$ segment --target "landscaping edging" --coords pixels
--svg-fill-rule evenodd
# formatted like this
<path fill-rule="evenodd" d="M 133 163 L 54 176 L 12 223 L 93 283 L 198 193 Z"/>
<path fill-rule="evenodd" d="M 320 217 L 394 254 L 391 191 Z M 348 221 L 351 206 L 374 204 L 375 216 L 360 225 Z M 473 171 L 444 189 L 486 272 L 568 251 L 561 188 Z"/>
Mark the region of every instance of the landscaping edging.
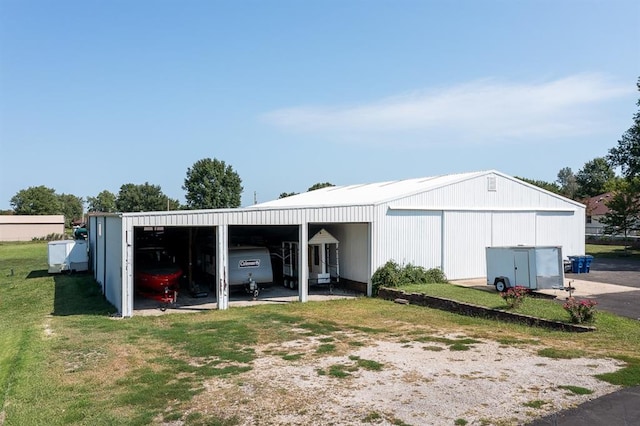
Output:
<path fill-rule="evenodd" d="M 595 327 L 549 320 L 502 310 L 489 308 L 472 304 L 460 302 L 444 298 L 434 297 L 419 293 L 407 293 L 401 290 L 397 290 L 388 288 L 380 288 L 377 297 L 387 300 L 394 300 L 405 301 L 409 304 L 429 307 L 474 317 L 479 317 L 511 322 L 519 323 L 531 326 L 538 326 L 557 330 L 573 332 L 583 332 L 596 331 Z"/>

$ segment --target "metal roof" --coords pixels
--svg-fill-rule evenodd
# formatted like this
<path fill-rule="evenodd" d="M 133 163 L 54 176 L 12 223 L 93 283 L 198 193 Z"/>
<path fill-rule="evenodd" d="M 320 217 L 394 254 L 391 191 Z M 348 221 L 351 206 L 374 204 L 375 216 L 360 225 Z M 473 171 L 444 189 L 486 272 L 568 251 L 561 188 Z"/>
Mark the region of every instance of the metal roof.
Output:
<path fill-rule="evenodd" d="M 375 205 L 445 186 L 453 183 L 488 174 L 503 174 L 493 171 L 485 171 L 417 178 L 375 183 L 328 187 L 254 205 L 246 208 L 276 208 L 338 206 L 363 205 Z"/>

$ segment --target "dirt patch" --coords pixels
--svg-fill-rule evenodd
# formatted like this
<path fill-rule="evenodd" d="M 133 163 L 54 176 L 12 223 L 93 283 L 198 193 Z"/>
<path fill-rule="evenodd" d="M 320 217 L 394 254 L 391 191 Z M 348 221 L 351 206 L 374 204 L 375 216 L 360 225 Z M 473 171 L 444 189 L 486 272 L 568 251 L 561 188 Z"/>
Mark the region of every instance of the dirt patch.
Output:
<path fill-rule="evenodd" d="M 375 424 L 452 425 L 457 419 L 464 419 L 468 425 L 481 424 L 517 425 L 568 408 L 619 389 L 597 379 L 593 375 L 616 371 L 623 363 L 610 359 L 579 358 L 559 360 L 538 356 L 533 346 L 505 346 L 487 340 L 469 344 L 457 351 L 445 343 L 398 342 L 381 340 L 359 347 L 350 348 L 345 354 L 317 356 L 318 338 L 295 340 L 279 348 L 284 352 L 304 355 L 291 358 L 276 353 L 273 347 L 263 348 L 264 352 L 254 363 L 251 371 L 231 378 L 210 380 L 205 385 L 206 390 L 192 401 L 188 412 L 220 419 L 236 418 L 241 425 L 296 425 Z M 591 390 L 591 394 L 579 395 L 558 386 L 574 386 Z M 372 365 L 380 368 L 367 368 Z"/>

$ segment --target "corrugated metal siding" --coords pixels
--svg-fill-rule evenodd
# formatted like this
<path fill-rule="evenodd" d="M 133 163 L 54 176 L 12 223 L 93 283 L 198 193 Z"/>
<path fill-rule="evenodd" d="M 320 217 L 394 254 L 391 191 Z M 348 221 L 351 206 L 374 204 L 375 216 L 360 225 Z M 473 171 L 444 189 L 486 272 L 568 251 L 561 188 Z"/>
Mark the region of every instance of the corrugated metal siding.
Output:
<path fill-rule="evenodd" d="M 105 281 L 104 286 L 106 299 L 116 307 L 123 316 L 129 316 L 132 314 L 123 311 L 123 265 L 122 261 L 123 257 L 122 220 L 120 217 L 105 217 L 105 225 L 102 230 L 103 238 L 105 238 L 105 251 L 104 255 L 105 273 Z"/>
<path fill-rule="evenodd" d="M 536 244 L 542 246 L 562 246 L 563 256 L 578 255 L 583 255 L 585 252 L 584 223 L 584 216 L 572 214 L 548 213 L 538 213 L 536 219 Z"/>
<path fill-rule="evenodd" d="M 397 206 L 431 207 L 435 209 L 450 210 L 458 209 L 463 210 L 473 209 L 480 210 L 485 209 L 489 210 L 504 209 L 530 209 L 535 210 L 558 209 L 581 209 L 577 205 L 570 203 L 561 197 L 550 194 L 536 188 L 532 188 L 520 182 L 509 179 L 497 174 L 492 174 L 491 177 L 495 177 L 496 191 L 488 191 L 487 175 L 479 176 L 444 187 L 439 188 L 393 201 L 390 205 Z"/>
<path fill-rule="evenodd" d="M 36 238 L 44 238 L 52 234 L 64 235 L 64 229 L 65 220 L 64 215 L 0 215 L 0 241 L 30 241 Z"/>
<path fill-rule="evenodd" d="M 491 245 L 492 237 L 492 212 L 444 212 L 443 227 L 443 270 L 449 280 L 481 277 L 486 275 L 485 248 Z"/>
<path fill-rule="evenodd" d="M 308 223 L 345 223 L 368 222 L 372 220 L 373 206 L 353 206 L 351 207 L 336 207 L 314 208 L 288 209 L 233 209 L 202 211 L 156 212 L 146 213 L 124 214 L 127 224 L 132 227 L 141 226 L 214 226 L 223 224 L 234 225 L 282 225 Z"/>
<path fill-rule="evenodd" d="M 373 265 L 374 270 L 388 261 L 393 260 L 400 264 L 406 264 L 410 263 L 427 268 L 441 267 L 442 255 L 441 251 L 442 231 L 442 213 L 431 211 L 402 211 L 386 210 L 386 214 L 382 215 L 374 225 L 373 246 L 374 244 Z"/>
<path fill-rule="evenodd" d="M 369 224 L 341 224 L 327 226 L 326 229 L 335 237 L 339 240 L 340 262 L 340 276 L 347 279 L 360 282 L 367 283 L 370 278 L 368 255 L 369 251 Z"/>
<path fill-rule="evenodd" d="M 492 246 L 536 245 L 536 212 L 492 212 Z"/>

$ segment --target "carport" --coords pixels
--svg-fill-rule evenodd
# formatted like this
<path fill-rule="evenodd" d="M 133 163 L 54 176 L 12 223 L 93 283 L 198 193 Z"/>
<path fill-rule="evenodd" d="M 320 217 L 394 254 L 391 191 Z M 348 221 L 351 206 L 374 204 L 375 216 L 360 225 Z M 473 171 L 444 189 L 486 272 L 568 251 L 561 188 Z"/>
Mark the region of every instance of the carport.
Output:
<path fill-rule="evenodd" d="M 231 210 L 128 213 L 118 214 L 91 214 L 89 220 L 89 238 L 92 270 L 106 297 L 124 317 L 132 316 L 136 310 L 172 307 L 148 293 L 141 294 L 135 274 L 140 271 L 139 259 L 146 249 L 160 252 L 172 261 L 183 273 L 175 306 L 183 310 L 222 309 L 245 302 L 271 301 L 281 303 L 289 300 L 308 301 L 310 296 L 332 296 L 334 292 L 345 294 L 366 293 L 370 262 L 368 248 L 370 226 L 366 223 L 337 223 L 333 222 L 299 223 L 306 212 L 298 212 L 293 216 L 235 209 Z M 340 261 L 346 265 L 340 289 L 309 285 L 309 267 L 314 261 L 309 258 L 308 241 L 311 236 L 325 227 L 341 237 L 352 239 L 343 243 L 346 248 Z M 239 246 L 266 247 L 270 253 L 273 278 L 270 283 L 260 285 L 257 297 L 240 286 L 230 286 L 230 252 Z M 300 248 L 296 256 L 302 284 L 293 289 L 284 287 L 281 250 L 284 241 L 295 241 Z M 262 216 L 259 220 L 251 216 Z M 113 274 L 119 270 L 122 274 Z"/>

